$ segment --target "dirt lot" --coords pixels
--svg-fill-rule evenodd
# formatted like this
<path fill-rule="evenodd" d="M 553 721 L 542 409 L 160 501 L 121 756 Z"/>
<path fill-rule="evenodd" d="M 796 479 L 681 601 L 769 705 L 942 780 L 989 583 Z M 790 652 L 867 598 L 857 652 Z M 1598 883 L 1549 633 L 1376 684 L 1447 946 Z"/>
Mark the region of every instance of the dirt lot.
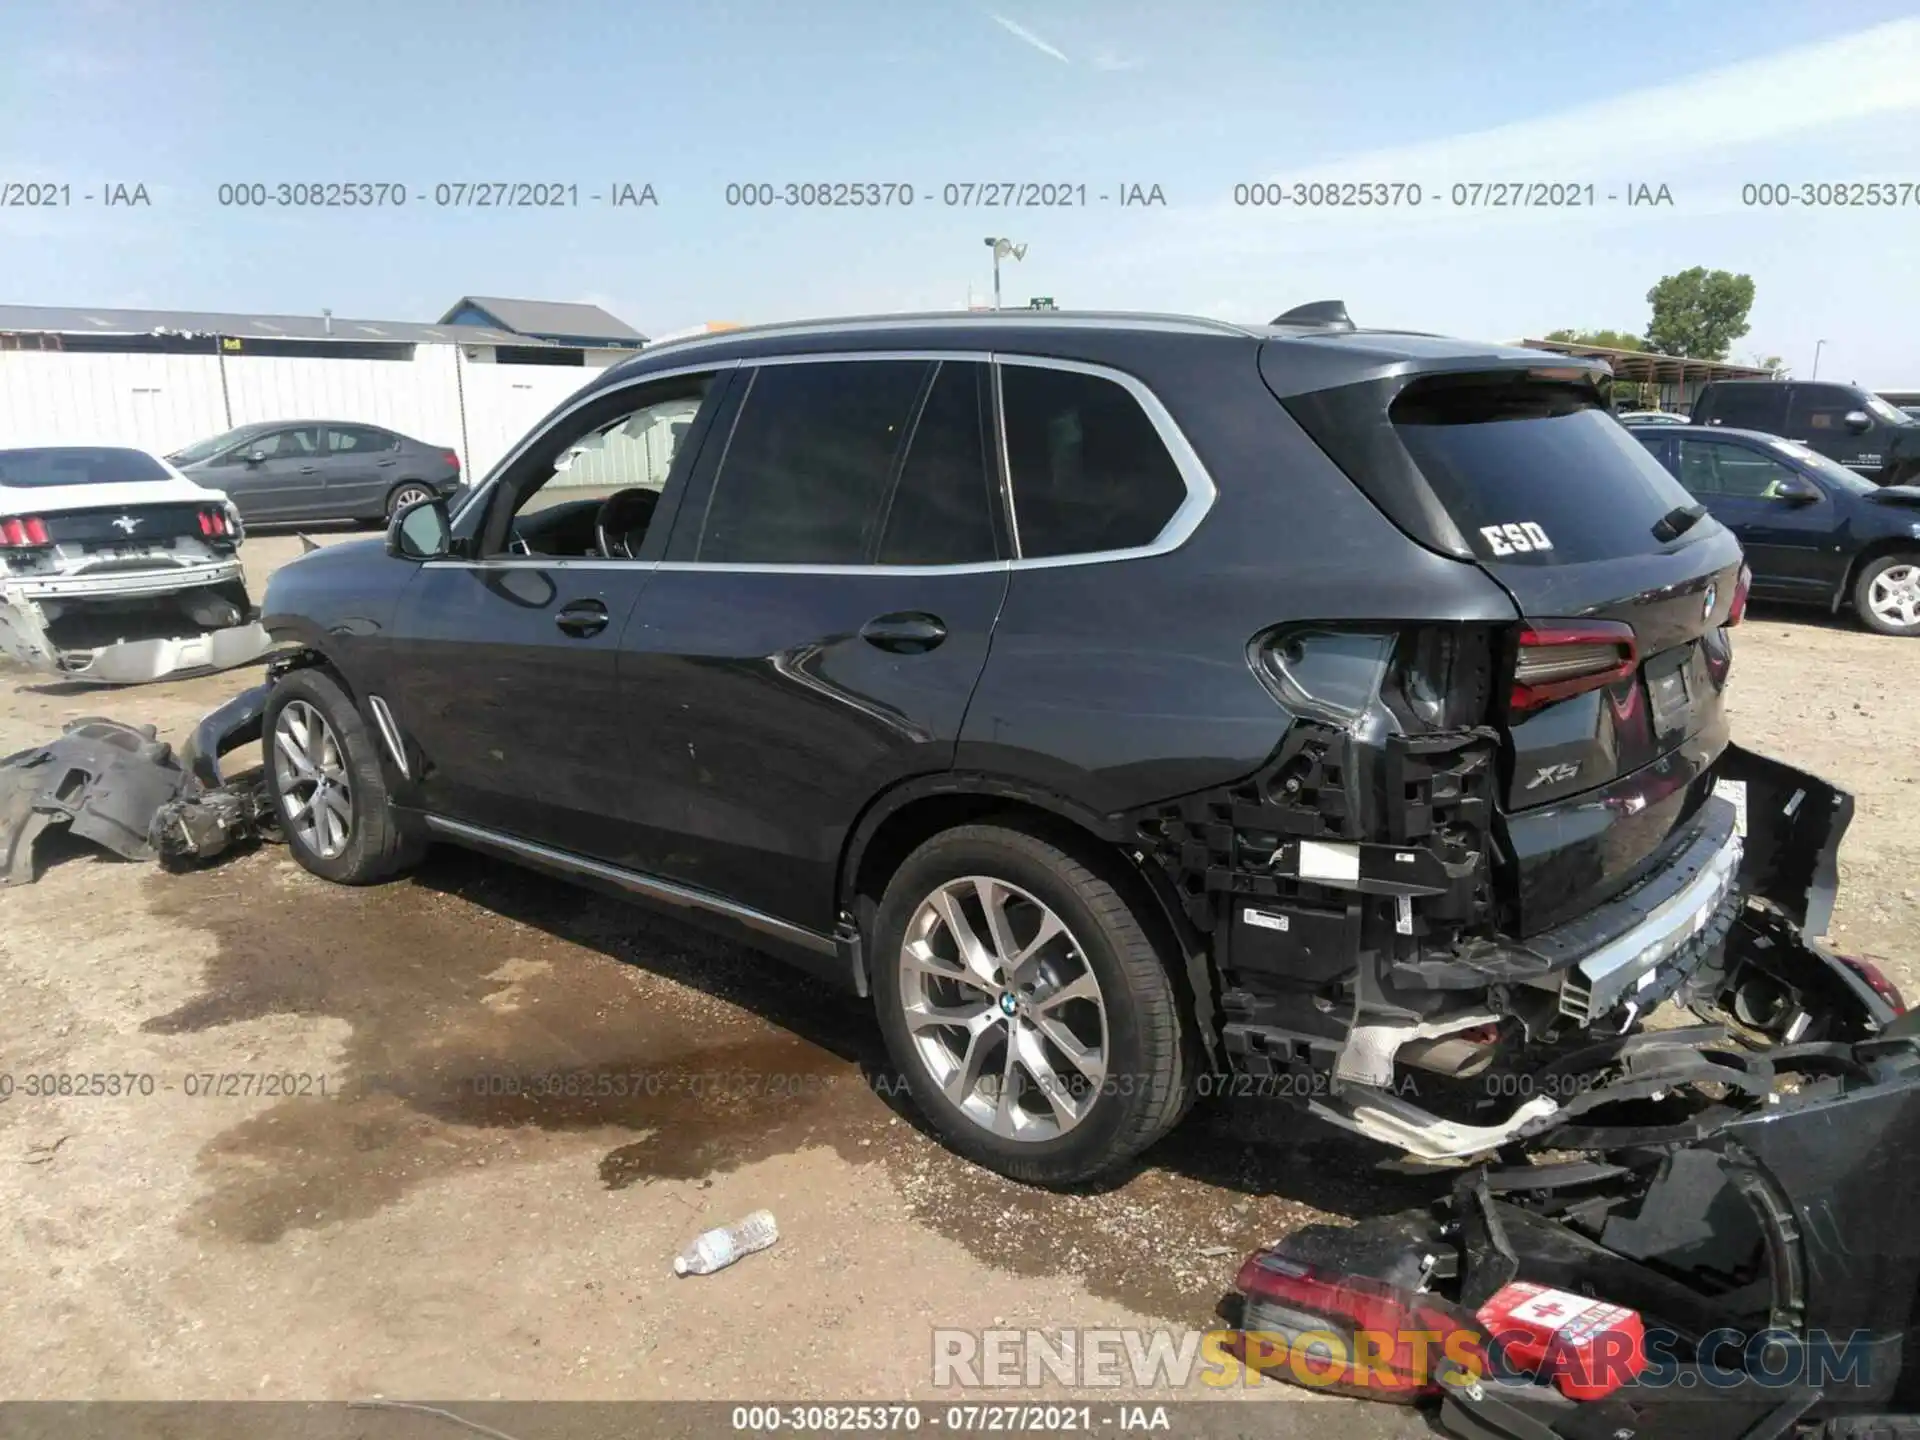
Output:
<path fill-rule="evenodd" d="M 414 878 L 370 891 L 327 887 L 271 846 L 187 877 L 65 849 L 38 884 L 0 898 L 0 1068 L 16 1085 L 0 1108 L 1 1394 L 16 1398 L 601 1398 L 930 1397 L 932 1327 L 1207 1326 L 1243 1252 L 1307 1219 L 1409 1204 L 1428 1187 L 1375 1170 L 1370 1153 L 1266 1103 L 1210 1104 L 1123 1182 L 1097 1193 L 1050 1197 L 963 1165 L 923 1135 L 890 1084 L 871 1020 L 776 964 L 645 912 L 454 851 L 437 852 Z M 1920 650 L 1834 622 L 1771 612 L 1739 631 L 1732 710 L 1741 741 L 1829 776 L 1858 796 L 1833 939 L 1843 949 L 1883 956 L 1911 994 L 1920 953 L 1919 754 L 1906 728 L 1920 704 Z M 177 741 L 204 710 L 256 678 L 250 671 L 114 693 L 78 690 L 15 673 L 0 675 L 0 753 L 32 744 L 86 713 L 154 723 Z M 714 1278 L 675 1280 L 669 1260 L 690 1235 L 764 1205 L 780 1219 L 780 1245 Z M 100 1073 L 139 1078 L 121 1098 L 27 1098 L 27 1075 Z M 551 1098 L 498 1093 L 512 1080 L 552 1073 L 641 1079 Z M 295 1076 L 295 1096 L 206 1095 L 203 1075 Z M 252 580 L 299 550 L 290 537 L 249 540 Z M 1383 1433 L 1387 1420 L 1341 1406 L 1341 1433 Z M 1283 1430 L 1335 1418 L 1319 1406 L 1288 1413 Z"/>

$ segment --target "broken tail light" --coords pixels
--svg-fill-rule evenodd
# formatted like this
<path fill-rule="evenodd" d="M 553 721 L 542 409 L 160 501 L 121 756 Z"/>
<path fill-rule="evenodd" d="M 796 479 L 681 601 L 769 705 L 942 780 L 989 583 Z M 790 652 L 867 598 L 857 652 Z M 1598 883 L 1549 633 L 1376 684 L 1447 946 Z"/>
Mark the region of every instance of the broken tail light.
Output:
<path fill-rule="evenodd" d="M 1890 1006 L 1896 1015 L 1903 1015 L 1907 1012 L 1908 1006 L 1896 984 L 1888 977 L 1876 963 L 1866 958 L 1847 955 L 1836 955 L 1837 959 L 1851 970 L 1871 989 Z"/>
<path fill-rule="evenodd" d="M 44 519 L 37 517 L 10 517 L 0 520 L 0 548 L 21 548 L 49 545 L 50 539 Z"/>
<path fill-rule="evenodd" d="M 1488 1373 L 1481 1335 L 1472 1318 L 1435 1296 L 1366 1277 L 1325 1270 L 1270 1249 L 1257 1252 L 1244 1261 L 1235 1284 L 1245 1299 L 1239 1358 L 1250 1369 L 1290 1379 L 1316 1390 L 1412 1404 L 1440 1392 L 1440 1377 L 1449 1372 L 1475 1379 Z"/>
<path fill-rule="evenodd" d="M 1638 664 L 1637 640 L 1631 627 L 1617 622 L 1601 621 L 1555 622 L 1533 622 L 1519 633 L 1509 698 L 1509 713 L 1518 718 L 1564 698 L 1604 688 L 1634 675 Z"/>
<path fill-rule="evenodd" d="M 1735 626 L 1743 620 L 1749 598 L 1752 576 L 1751 568 L 1743 563 L 1739 573 L 1727 620 L 1723 623 L 1727 626 Z"/>

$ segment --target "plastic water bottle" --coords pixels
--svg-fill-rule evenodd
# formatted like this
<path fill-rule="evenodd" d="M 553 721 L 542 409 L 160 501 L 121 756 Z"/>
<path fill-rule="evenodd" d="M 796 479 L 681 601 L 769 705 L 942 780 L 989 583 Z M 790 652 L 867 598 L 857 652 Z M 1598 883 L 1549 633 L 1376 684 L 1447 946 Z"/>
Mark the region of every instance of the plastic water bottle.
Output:
<path fill-rule="evenodd" d="M 674 1262 L 674 1272 L 679 1276 L 711 1274 L 725 1268 L 744 1256 L 769 1247 L 778 1240 L 776 1219 L 770 1211 L 762 1209 L 729 1226 L 715 1228 L 699 1236 Z"/>

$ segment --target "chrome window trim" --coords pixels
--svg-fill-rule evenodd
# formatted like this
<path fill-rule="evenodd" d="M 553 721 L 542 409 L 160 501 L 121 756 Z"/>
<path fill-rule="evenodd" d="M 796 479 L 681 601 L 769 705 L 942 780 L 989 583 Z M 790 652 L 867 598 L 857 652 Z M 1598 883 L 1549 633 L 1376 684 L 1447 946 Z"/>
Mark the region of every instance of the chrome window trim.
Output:
<path fill-rule="evenodd" d="M 429 829 L 450 839 L 497 850 L 556 868 L 605 880 L 648 899 L 722 915 L 754 930 L 828 956 L 838 953 L 833 939 L 818 932 L 701 890 L 430 812 L 422 816 Z"/>
<path fill-rule="evenodd" d="M 620 391 L 687 375 L 775 365 L 874 361 L 984 363 L 992 367 L 996 437 L 1015 559 L 938 566 L 827 565 L 675 561 L 646 562 L 597 558 L 493 556 L 476 560 L 445 558 L 423 562 L 429 566 L 447 568 L 605 568 L 746 573 L 927 575 L 984 573 L 1113 563 L 1157 557 L 1179 549 L 1197 529 L 1218 499 L 1217 487 L 1175 419 L 1148 385 L 1128 372 L 1097 363 L 1003 351 L 960 351 L 936 349 L 827 352 L 735 359 L 649 372 L 585 395 L 527 438 L 492 469 L 454 518 L 481 499 L 535 442 L 578 410 Z M 1021 554 L 1017 486 L 1011 470 L 1004 416 L 1003 373 L 1004 366 L 1052 369 L 1108 380 L 1121 386 L 1139 405 L 1176 466 L 1188 494 L 1152 542 L 1140 547 L 1029 558 Z"/>
<path fill-rule="evenodd" d="M 1188 493 L 1153 541 L 1144 546 L 1043 557 L 1022 557 L 1014 562 L 1017 568 L 1034 569 L 1113 563 L 1154 557 L 1175 551 L 1189 539 L 1212 508 L 1219 493 L 1210 475 L 1177 423 L 1154 392 L 1137 377 L 1113 367 L 1065 359 L 995 353 L 996 363 L 1077 373 L 1116 382 L 1131 395 L 1143 411 L 1176 466 Z M 1005 460 L 1015 522 L 1017 551 L 1018 481 Z M 1007 446 L 1004 413 L 998 418 L 1004 462 Z"/>

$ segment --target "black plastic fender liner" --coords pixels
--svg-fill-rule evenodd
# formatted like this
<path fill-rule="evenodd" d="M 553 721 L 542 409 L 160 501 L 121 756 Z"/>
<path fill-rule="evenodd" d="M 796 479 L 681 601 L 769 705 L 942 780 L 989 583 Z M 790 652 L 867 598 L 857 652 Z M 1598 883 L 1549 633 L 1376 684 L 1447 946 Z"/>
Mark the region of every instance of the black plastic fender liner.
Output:
<path fill-rule="evenodd" d="M 170 745 L 158 739 L 154 726 L 136 727 L 102 717 L 90 717 L 70 722 L 57 740 L 0 759 L 0 885 L 31 883 L 36 879 L 35 850 L 39 835 L 51 825 L 63 823 L 75 835 L 133 861 L 152 858 L 148 827 L 156 810 L 187 788 L 191 779 Z"/>

